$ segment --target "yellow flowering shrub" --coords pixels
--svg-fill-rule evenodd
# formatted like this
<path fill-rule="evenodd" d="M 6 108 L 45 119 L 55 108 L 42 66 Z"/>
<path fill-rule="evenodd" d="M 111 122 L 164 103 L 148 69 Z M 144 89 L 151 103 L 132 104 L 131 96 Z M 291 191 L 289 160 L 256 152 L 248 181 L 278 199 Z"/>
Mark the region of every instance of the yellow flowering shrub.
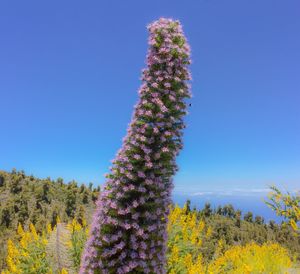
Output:
<path fill-rule="evenodd" d="M 17 243 L 14 243 L 10 240 L 8 240 L 7 245 L 7 256 L 6 260 L 8 269 L 2 272 L 4 274 L 22 274 L 20 273 L 37 274 L 49 273 L 49 266 L 48 262 L 46 258 L 46 252 L 47 240 L 45 234 L 41 235 L 37 234 L 36 230 L 33 224 L 29 224 L 29 230 L 25 232 L 20 224 L 18 226 L 17 232 L 20 239 Z"/>
<path fill-rule="evenodd" d="M 68 274 L 69 272 L 64 268 L 62 269 L 60 274 Z"/>
<path fill-rule="evenodd" d="M 294 230 L 294 231 L 299 232 L 300 232 L 300 225 L 299 227 L 300 219 L 300 193 L 297 194 L 293 196 L 288 192 L 285 194 L 280 191 L 277 187 L 273 186 L 271 187 L 271 191 L 269 194 L 269 199 L 266 203 L 271 209 L 275 211 L 278 216 L 281 216 L 289 220 L 289 223 Z"/>
<path fill-rule="evenodd" d="M 204 265 L 201 253 L 202 242 L 204 238 L 209 238 L 212 234 L 211 228 L 207 226 L 203 220 L 198 220 L 196 212 L 188 212 L 186 206 L 182 208 L 176 205 L 175 207 L 171 209 L 169 216 L 168 229 L 169 238 L 168 245 L 168 273 L 178 273 L 199 274 L 204 273 Z"/>
<path fill-rule="evenodd" d="M 68 243 L 67 243 L 70 254 L 73 261 L 74 268 L 78 270 L 80 263 L 81 256 L 88 234 L 88 230 L 87 225 L 85 220 L 84 219 L 81 225 L 76 219 L 73 219 L 73 221 L 67 225 L 67 229 L 69 230 L 70 234 L 70 239 Z"/>
<path fill-rule="evenodd" d="M 208 269 L 208 273 L 228 273 L 235 274 L 246 273 L 283 273 L 287 268 L 291 267 L 292 262 L 286 249 L 275 243 L 267 243 L 260 246 L 259 244 L 251 243 L 244 246 L 234 246 L 229 249 L 222 255 L 209 264 Z"/>
<path fill-rule="evenodd" d="M 7 256 L 6 261 L 7 265 L 7 269 L 2 271 L 1 274 L 50 274 L 54 273 L 65 274 L 69 273 L 69 268 L 78 270 L 80 263 L 81 254 L 88 234 L 87 223 L 83 220 L 81 225 L 75 218 L 71 223 L 66 225 L 61 223 L 59 219 L 57 219 L 57 224 L 53 229 L 49 223 L 46 227 L 46 232 L 42 234 L 38 234 L 33 224 L 30 224 L 28 231 L 24 231 L 23 227 L 19 223 L 17 230 L 19 240 L 14 243 L 12 240 L 8 240 L 7 245 Z M 59 254 L 59 256 L 65 255 L 67 258 L 69 256 L 72 260 L 68 266 L 57 271 L 58 265 L 52 265 L 58 263 L 54 260 L 53 262 L 53 255 L 50 251 L 54 249 L 57 243 L 57 229 L 60 224 L 60 233 L 67 233 L 67 237 L 68 241 L 62 243 L 66 248 L 66 254 Z M 65 261 L 63 257 L 61 257 L 61 261 Z M 63 231 L 63 227 L 67 228 Z M 72 269 L 71 273 L 75 273 Z M 53 245 L 53 238 L 54 240 L 54 248 Z"/>
<path fill-rule="evenodd" d="M 169 240 L 168 238 L 167 268 L 168 274 L 223 274 L 227 273 L 231 274 L 264 273 L 285 273 L 286 270 L 291 267 L 292 262 L 286 249 L 275 243 L 267 243 L 260 245 L 253 243 L 231 246 L 227 245 L 224 239 L 217 240 L 213 238 L 214 230 L 203 219 L 198 216 L 196 211 L 191 211 L 187 210 L 186 206 L 182 208 L 176 206 L 170 209 L 168 228 Z M 80 224 L 75 218 L 70 224 L 60 224 L 60 232 L 67 235 L 63 243 L 66 248 L 66 252 L 70 258 L 70 264 L 65 264 L 60 270 L 48 261 L 49 253 L 49 248 L 52 238 L 56 240 L 58 224 L 53 230 L 49 224 L 44 234 L 38 234 L 35 229 L 34 225 L 30 224 L 28 231 L 24 231 L 23 227 L 20 224 L 17 229 L 19 240 L 15 243 L 8 239 L 7 246 L 8 254 L 6 260 L 7 266 L 7 270 L 2 271 L 1 274 L 52 274 L 57 273 L 62 274 L 75 273 L 79 269 L 81 254 L 88 235 L 87 223 L 83 220 Z M 205 251 L 208 243 L 214 242 L 212 257 L 205 257 Z"/>
<path fill-rule="evenodd" d="M 169 216 L 168 231 L 169 236 L 168 247 L 168 274 L 221 274 L 229 273 L 233 274 L 262 273 L 285 273 L 284 271 L 291 266 L 292 262 L 287 250 L 276 243 L 266 243 L 262 245 L 251 243 L 242 246 L 240 245 L 231 246 L 226 245 L 224 239 L 220 239 L 214 246 L 214 256 L 210 259 L 204 259 L 202 254 L 205 248 L 202 241 L 212 241 L 212 236 L 213 232 L 211 227 L 206 224 L 201 218 L 199 219 L 196 212 L 186 210 L 186 207 L 182 208 L 176 206 L 171 209 Z"/>

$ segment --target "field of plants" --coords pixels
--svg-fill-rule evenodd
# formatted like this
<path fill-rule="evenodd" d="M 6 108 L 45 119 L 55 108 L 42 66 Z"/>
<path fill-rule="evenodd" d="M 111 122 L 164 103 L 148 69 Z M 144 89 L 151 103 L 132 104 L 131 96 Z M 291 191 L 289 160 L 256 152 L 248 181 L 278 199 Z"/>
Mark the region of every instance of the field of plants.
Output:
<path fill-rule="evenodd" d="M 273 222 L 266 223 L 261 216 L 253 216 L 252 211 L 244 214 L 230 204 L 214 209 L 207 203 L 202 210 L 191 209 L 189 200 L 182 209 L 172 202 L 173 179 L 178 169 L 176 158 L 183 147 L 183 133 L 191 97 L 190 48 L 179 21 L 167 18 L 161 18 L 148 25 L 149 43 L 147 58 L 147 66 L 142 72 L 142 81 L 137 102 L 122 146 L 115 156 L 102 189 L 82 184 L 80 188 L 75 181 L 65 184 L 61 178 L 53 182 L 50 178 L 40 180 L 13 169 L 12 173 L 0 172 L 0 196 L 1 200 L 0 215 L 0 240 L 7 248 L 0 251 L 2 274 L 65 274 L 69 273 L 92 274 L 124 274 L 128 273 L 141 274 L 147 273 L 162 274 L 265 273 L 286 273 L 297 271 L 300 255 L 299 223 L 300 219 L 300 199 L 298 195 L 284 194 L 276 187 L 272 188 L 267 205 L 286 220 L 280 225 Z"/>
<path fill-rule="evenodd" d="M 178 273 L 197 274 L 208 273 L 286 273 L 295 263 L 295 256 L 286 248 L 275 242 L 267 242 L 260 244 L 251 241 L 243 245 L 237 244 L 230 246 L 226 243 L 226 239 L 222 238 L 216 241 L 215 236 L 215 232 L 205 219 L 200 217 L 199 212 L 193 211 L 189 211 L 186 206 L 183 208 L 176 206 L 171 209 L 169 217 L 168 230 L 169 238 L 168 243 L 167 264 L 168 272 L 173 274 Z M 88 227 L 85 221 L 81 223 L 74 219 L 68 224 L 61 223 L 59 219 L 53 229 L 49 223 L 47 229 L 41 233 L 37 233 L 34 225 L 30 224 L 28 229 L 24 230 L 20 224 L 17 229 L 18 241 L 8 240 L 7 245 L 8 252 L 6 260 L 7 264 L 7 269 L 2 271 L 2 274 L 16 273 L 77 273 L 79 269 L 81 254 L 88 235 Z M 210 249 L 209 253 L 204 251 Z"/>

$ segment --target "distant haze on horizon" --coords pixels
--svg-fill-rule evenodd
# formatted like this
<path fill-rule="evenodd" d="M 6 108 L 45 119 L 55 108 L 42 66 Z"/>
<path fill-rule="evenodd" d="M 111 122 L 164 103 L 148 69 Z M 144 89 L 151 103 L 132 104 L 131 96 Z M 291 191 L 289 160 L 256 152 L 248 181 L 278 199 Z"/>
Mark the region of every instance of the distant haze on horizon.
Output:
<path fill-rule="evenodd" d="M 151 5 L 136 0 L 124 2 L 114 0 L 107 2 L 92 0 L 87 3 L 75 0 L 45 2 L 29 0 L 17 4 L 11 1 L 1 1 L 0 6 L 0 126 L 0 169 L 8 171 L 15 167 L 37 177 L 64 178 L 66 182 L 74 179 L 79 182 L 103 184 L 105 180 L 103 175 L 109 171 L 110 162 L 121 145 L 135 104 L 138 98 L 137 91 L 140 84 L 141 69 L 145 66 L 148 33 L 145 25 L 162 16 L 179 19 L 182 23 L 192 49 L 192 107 L 186 121 L 188 126 L 184 133 L 184 148 L 178 159 L 179 171 L 174 179 L 175 185 L 174 193 L 206 197 L 211 192 L 215 195 L 265 195 L 270 185 L 274 184 L 285 190 L 296 191 L 300 184 L 300 34 L 300 2 L 296 0 L 286 1 L 272 0 L 258 1 L 192 1 L 187 3 L 177 0 L 151 1 Z"/>

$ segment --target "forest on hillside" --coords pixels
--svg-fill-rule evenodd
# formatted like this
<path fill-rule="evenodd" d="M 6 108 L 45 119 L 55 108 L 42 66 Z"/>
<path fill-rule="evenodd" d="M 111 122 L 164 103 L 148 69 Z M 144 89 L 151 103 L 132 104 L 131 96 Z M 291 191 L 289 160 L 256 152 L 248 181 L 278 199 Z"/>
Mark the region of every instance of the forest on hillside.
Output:
<path fill-rule="evenodd" d="M 0 243 L 1 247 L 0 266 L 2 270 L 7 269 L 2 273 L 49 273 L 50 269 L 54 273 L 77 273 L 82 250 L 88 234 L 88 229 L 100 188 L 78 184 L 74 181 L 65 184 L 63 180 L 39 179 L 33 176 L 26 176 L 24 172 L 14 170 L 10 172 L 0 171 Z M 205 273 L 210 269 L 220 267 L 220 272 L 212 273 L 227 273 L 222 271 L 222 265 L 234 265 L 238 251 L 239 260 L 245 260 L 244 266 L 235 267 L 270 267 L 270 262 L 274 261 L 274 255 L 278 257 L 278 265 L 273 265 L 279 269 L 283 266 L 289 267 L 300 260 L 300 236 L 286 223 L 278 224 L 273 221 L 266 223 L 261 216 L 254 216 L 252 212 L 244 214 L 238 209 L 229 204 L 222 207 L 212 208 L 210 204 L 199 210 L 190 208 L 190 204 L 188 200 L 183 209 L 173 204 L 169 217 L 168 232 L 169 236 L 168 245 L 168 273 Z M 57 255 L 52 243 L 56 241 L 57 234 L 60 242 L 70 242 L 67 249 L 63 243 L 61 249 L 63 261 L 59 268 L 55 259 Z M 38 256 L 31 259 L 32 254 L 41 254 Z M 257 254 L 251 259 L 250 254 Z M 259 256 L 262 261 L 258 264 Z M 58 228 L 61 235 L 57 233 Z"/>
<path fill-rule="evenodd" d="M 87 182 L 66 181 L 61 178 L 39 178 L 19 170 L 0 170 L 0 274 L 289 274 L 300 273 L 300 194 L 297 183 L 299 179 L 299 123 L 295 120 L 299 115 L 299 82 L 295 74 L 299 66 L 299 17 L 294 6 L 247 1 L 216 3 L 212 1 L 195 1 L 185 4 L 177 0 L 146 3 L 105 3 L 101 0 L 86 4 L 60 1 L 60 6 L 45 3 L 3 4 L 0 9 L 5 16 L 0 16 L 3 28 L 1 44 L 4 78 L 0 82 L 1 98 L 5 105 L 0 110 L 4 135 L 0 135 L 1 167 L 5 169 L 13 166 L 54 176 L 60 169 L 64 178 L 72 171 L 72 178 L 95 178 L 119 142 L 125 119 L 130 116 L 128 105 L 135 101 L 126 132 L 100 187 Z M 145 34 L 141 27 L 150 18 L 158 18 L 147 24 L 147 50 L 140 76 L 140 84 L 136 94 L 129 92 L 137 84 L 134 72 L 141 64 L 139 57 L 145 49 L 140 40 Z M 275 182 L 257 210 L 254 206 L 263 193 L 268 192 L 263 186 L 271 180 Z M 226 204 L 203 204 L 208 193 L 211 202 L 226 194 Z M 263 219 L 263 209 L 269 209 L 277 221 Z M 174 186 L 183 194 L 175 197 Z M 187 142 L 187 151 L 178 158 Z M 247 208 L 246 213 L 232 204 Z M 197 202 L 193 206 L 185 195 Z"/>
<path fill-rule="evenodd" d="M 6 253 L 6 243 L 9 238 L 13 241 L 17 239 L 16 231 L 19 224 L 27 229 L 32 222 L 38 233 L 41 233 L 49 223 L 53 227 L 59 217 L 62 222 L 68 222 L 74 218 L 78 220 L 86 219 L 89 220 L 96 200 L 99 193 L 99 187 L 94 188 L 92 184 L 87 185 L 79 185 L 74 181 L 65 184 L 61 178 L 54 181 L 49 178 L 45 179 L 40 179 L 33 176 L 26 176 L 24 172 L 14 170 L 9 173 L 0 170 L 0 247 L 0 269 L 4 269 Z"/>

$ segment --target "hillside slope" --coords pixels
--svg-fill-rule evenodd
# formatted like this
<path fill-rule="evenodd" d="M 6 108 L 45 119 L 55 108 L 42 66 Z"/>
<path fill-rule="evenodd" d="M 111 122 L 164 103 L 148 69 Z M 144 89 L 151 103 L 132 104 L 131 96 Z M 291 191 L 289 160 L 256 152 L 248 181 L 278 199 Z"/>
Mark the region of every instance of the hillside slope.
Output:
<path fill-rule="evenodd" d="M 30 223 L 34 224 L 38 232 L 40 232 L 45 229 L 47 224 L 55 225 L 57 218 L 64 222 L 68 222 L 74 218 L 80 220 L 85 219 L 89 220 L 94 207 L 94 203 L 97 198 L 99 192 L 99 188 L 93 189 L 92 184 L 88 187 L 84 185 L 79 185 L 74 181 L 65 184 L 62 179 L 54 181 L 49 178 L 45 179 L 39 179 L 33 176 L 26 176 L 24 172 L 13 170 L 11 173 L 0 171 L 0 263 L 0 269 L 3 268 L 6 251 L 6 242 L 8 238 L 14 239 L 16 237 L 16 230 L 19 223 L 24 227 L 28 227 Z"/>
<path fill-rule="evenodd" d="M 0 270 L 5 267 L 6 248 L 7 238 L 17 243 L 19 239 L 17 232 L 18 223 L 27 230 L 30 223 L 34 224 L 37 232 L 45 231 L 48 224 L 54 227 L 58 219 L 64 223 L 69 223 L 75 218 L 78 223 L 89 222 L 99 193 L 99 188 L 94 189 L 91 184 L 88 188 L 85 184 L 80 186 L 74 181 L 65 184 L 61 179 L 54 181 L 50 179 L 41 179 L 31 176 L 26 176 L 23 171 L 18 172 L 14 170 L 10 173 L 0 170 Z M 213 210 L 208 203 L 201 210 L 191 209 L 188 202 L 182 210 L 176 207 L 172 212 L 177 214 L 170 215 L 169 244 L 176 243 L 176 247 L 194 254 L 194 250 L 190 239 L 185 237 L 196 235 L 201 241 L 201 245 L 196 247 L 197 253 L 201 254 L 204 262 L 209 262 L 214 259 L 217 253 L 235 246 L 244 246 L 252 242 L 262 245 L 271 242 L 278 243 L 289 251 L 291 256 L 296 256 L 300 262 L 300 239 L 289 226 L 273 222 L 267 223 L 259 216 L 255 216 L 250 212 L 244 215 L 244 219 L 241 218 L 242 212 L 228 205 Z M 197 222 L 194 233 L 183 233 L 187 229 L 191 229 L 190 216 L 195 216 Z M 48 240 L 53 251 L 56 244 L 62 237 L 53 237 Z M 66 235 L 64 227 L 60 227 L 59 234 L 54 236 Z M 189 216 L 184 223 L 182 216 Z"/>

